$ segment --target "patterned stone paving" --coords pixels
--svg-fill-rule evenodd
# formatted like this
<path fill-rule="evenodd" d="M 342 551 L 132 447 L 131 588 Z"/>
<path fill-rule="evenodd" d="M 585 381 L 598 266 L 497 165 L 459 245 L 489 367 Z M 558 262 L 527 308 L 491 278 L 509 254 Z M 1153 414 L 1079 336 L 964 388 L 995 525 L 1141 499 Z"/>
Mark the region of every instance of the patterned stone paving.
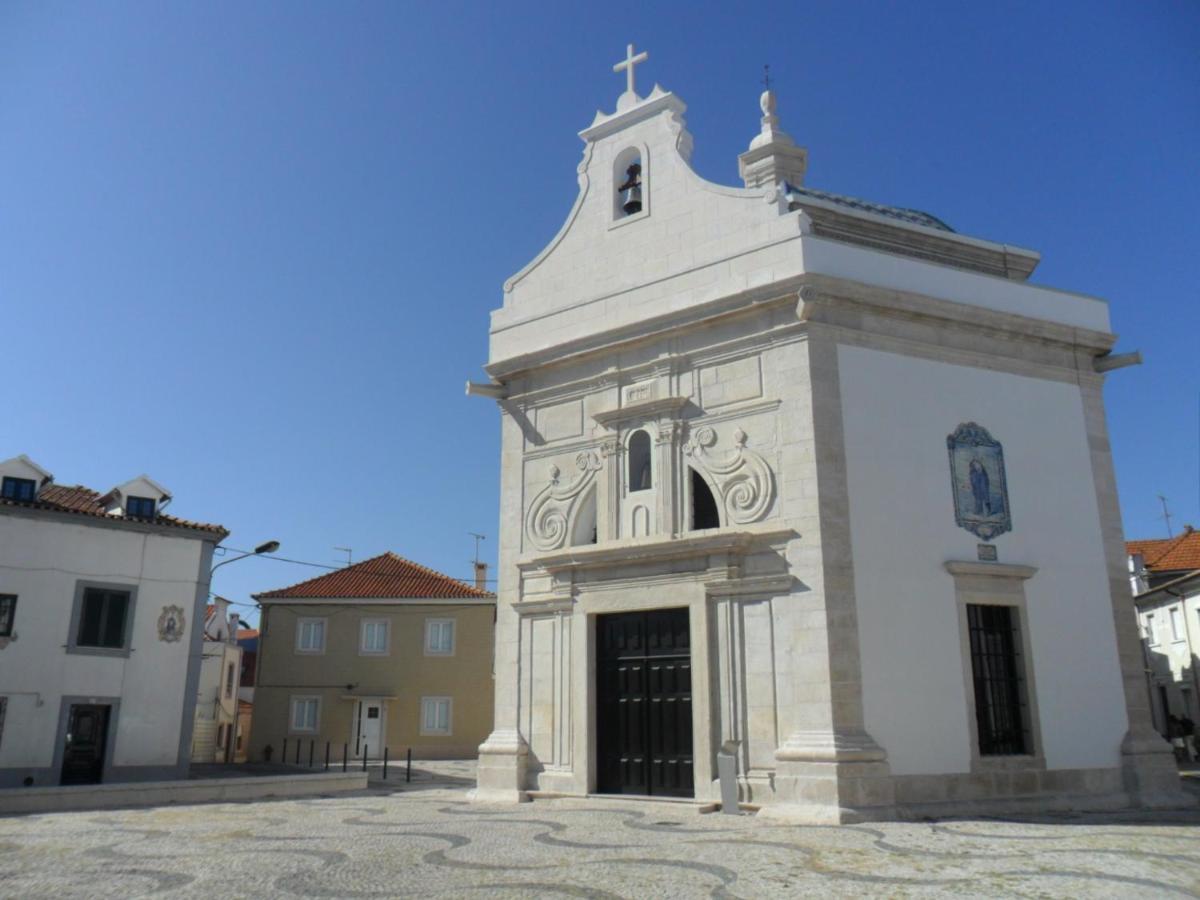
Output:
<path fill-rule="evenodd" d="M 610 800 L 542 801 L 517 807 L 483 807 L 465 802 L 469 768 L 457 763 L 440 773 L 423 770 L 410 786 L 380 785 L 361 793 L 325 798 L 0 818 L 0 896 L 25 898 L 96 897 L 346 897 L 437 896 L 688 897 L 753 898 L 804 895 L 1073 897 L 1200 896 L 1200 811 L 1059 817 L 1022 821 L 988 819 L 830 827 L 780 825 L 746 817 L 697 814 L 690 806 Z"/>

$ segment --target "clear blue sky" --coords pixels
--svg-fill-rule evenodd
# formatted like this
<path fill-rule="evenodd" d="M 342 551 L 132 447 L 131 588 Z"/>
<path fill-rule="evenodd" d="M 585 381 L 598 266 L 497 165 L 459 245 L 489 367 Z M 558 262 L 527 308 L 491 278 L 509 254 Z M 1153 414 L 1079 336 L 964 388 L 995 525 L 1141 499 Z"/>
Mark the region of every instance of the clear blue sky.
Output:
<path fill-rule="evenodd" d="M 235 548 L 277 537 L 286 556 L 333 564 L 335 545 L 352 546 L 357 560 L 389 549 L 467 579 L 475 531 L 488 534 L 483 556 L 494 564 L 498 485 L 498 418 L 493 404 L 461 392 L 485 360 L 489 310 L 501 304 L 501 283 L 552 238 L 574 200 L 580 130 L 623 89 L 611 67 L 631 40 L 652 54 L 638 78 L 677 92 L 687 103 L 700 175 L 736 184 L 736 156 L 756 132 L 762 63 L 772 64 L 784 127 L 810 151 L 810 186 L 932 212 L 967 234 L 1034 247 L 1044 255 L 1033 281 L 1107 297 L 1122 349 L 1142 349 L 1147 364 L 1112 375 L 1106 393 L 1128 535 L 1163 535 L 1157 493 L 1169 496 L 1176 525 L 1200 521 L 1197 272 L 1200 255 L 1200 5 L 1182 0 L 1028 3 L 529 4 L 513 3 L 9 3 L 0 6 L 0 286 L 5 396 L 0 458 L 26 451 L 60 481 L 104 489 L 144 470 L 175 492 L 174 513 L 229 526 Z M 317 574 L 318 570 L 251 559 L 222 569 L 215 590 L 236 600 Z"/>

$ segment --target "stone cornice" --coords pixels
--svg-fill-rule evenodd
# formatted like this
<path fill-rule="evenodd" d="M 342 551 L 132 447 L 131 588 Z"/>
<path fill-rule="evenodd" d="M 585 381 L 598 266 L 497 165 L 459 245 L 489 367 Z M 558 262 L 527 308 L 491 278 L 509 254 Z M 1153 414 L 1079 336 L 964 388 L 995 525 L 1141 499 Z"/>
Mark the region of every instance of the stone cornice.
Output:
<path fill-rule="evenodd" d="M 944 323 L 951 320 L 960 328 L 1026 342 L 1033 340 L 1073 349 L 1082 347 L 1097 355 L 1109 352 L 1116 341 L 1116 336 L 1110 333 L 1061 324 L 1050 321 L 894 289 L 883 288 L 829 276 L 815 274 L 804 276 L 797 313 L 802 321 L 829 324 L 860 330 L 875 330 L 862 314 L 868 312 L 881 318 Z"/>
<path fill-rule="evenodd" d="M 944 567 L 948 573 L 956 577 L 963 576 L 981 576 L 1025 580 L 1032 578 L 1039 570 L 1035 567 L 1024 565 L 970 561 L 959 561 L 951 560 L 944 563 Z"/>
<path fill-rule="evenodd" d="M 718 529 L 675 536 L 625 539 L 590 545 L 576 546 L 550 553 L 526 556 L 517 562 L 523 573 L 539 570 L 551 573 L 609 567 L 615 565 L 634 565 L 706 556 L 716 554 L 742 553 L 760 546 L 787 541 L 798 536 L 794 529 L 769 525 L 765 527 L 745 527 L 734 529 Z"/>
<path fill-rule="evenodd" d="M 689 401 L 688 397 L 667 397 L 630 404 L 614 409 L 593 413 L 593 419 L 602 426 L 609 428 L 620 422 L 632 419 L 656 419 L 660 417 L 676 417 Z"/>

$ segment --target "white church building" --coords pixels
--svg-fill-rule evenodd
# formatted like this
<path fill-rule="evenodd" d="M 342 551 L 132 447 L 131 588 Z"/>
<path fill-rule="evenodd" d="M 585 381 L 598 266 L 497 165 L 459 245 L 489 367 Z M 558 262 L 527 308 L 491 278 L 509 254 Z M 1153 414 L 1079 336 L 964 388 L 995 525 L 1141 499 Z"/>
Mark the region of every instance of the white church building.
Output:
<path fill-rule="evenodd" d="M 492 313 L 487 382 L 467 389 L 497 400 L 503 421 L 495 730 L 481 747 L 476 801 L 601 793 L 717 799 L 717 753 L 733 753 L 740 800 L 766 816 L 826 822 L 971 811 L 1172 804 L 1183 800 L 1169 747 L 1150 725 L 1102 396 L 1104 373 L 1133 359 L 1111 354 L 1115 339 L 1104 300 L 1028 283 L 1040 255 L 1017 246 L 961 235 L 931 215 L 806 188 L 807 153 L 779 128 L 772 91 L 762 94 L 762 129 L 738 160 L 744 187 L 711 184 L 694 173 L 682 99 L 656 85 L 644 98 L 635 92 L 633 47 L 621 65 L 628 89 L 583 132 L 578 194 L 562 228 L 541 253 L 504 285 L 503 306 Z"/>

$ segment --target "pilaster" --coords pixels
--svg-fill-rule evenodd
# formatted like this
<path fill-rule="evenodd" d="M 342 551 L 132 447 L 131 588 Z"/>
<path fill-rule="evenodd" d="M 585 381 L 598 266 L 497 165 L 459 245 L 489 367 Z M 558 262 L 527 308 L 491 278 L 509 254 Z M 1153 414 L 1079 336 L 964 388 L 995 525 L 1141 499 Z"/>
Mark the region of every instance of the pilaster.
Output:
<path fill-rule="evenodd" d="M 1171 746 L 1153 727 L 1140 637 L 1138 633 L 1136 614 L 1129 587 L 1124 536 L 1102 394 L 1103 375 L 1081 374 L 1080 387 L 1106 560 L 1110 598 L 1129 726 L 1121 745 L 1121 765 L 1125 789 L 1134 805 L 1149 807 L 1194 805 L 1194 800 L 1183 791 Z"/>

